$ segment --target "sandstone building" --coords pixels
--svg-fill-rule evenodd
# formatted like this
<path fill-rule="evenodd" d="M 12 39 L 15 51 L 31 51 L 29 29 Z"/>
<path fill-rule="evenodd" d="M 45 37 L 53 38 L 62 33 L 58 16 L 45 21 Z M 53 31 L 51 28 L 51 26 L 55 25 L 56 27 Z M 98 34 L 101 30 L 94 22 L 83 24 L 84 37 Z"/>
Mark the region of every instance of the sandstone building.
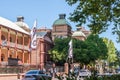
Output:
<path fill-rule="evenodd" d="M 9 20 L 2 17 L 0 17 L 0 66 L 4 66 L 8 65 L 8 62 L 9 58 L 17 59 L 21 61 L 21 62 L 22 63 L 17 65 L 23 65 L 27 66 L 32 65 L 30 66 L 35 66 L 42 69 L 50 60 L 50 54 L 49 56 L 48 52 L 54 45 L 54 39 L 57 38 L 63 38 L 72 37 L 81 40 L 85 40 L 90 33 L 90 31 L 88 31 L 84 28 L 82 27 L 78 27 L 76 31 L 72 31 L 72 27 L 68 21 L 65 19 L 66 15 L 64 14 L 60 14 L 58 19 L 53 22 L 52 29 L 48 29 L 44 27 L 42 28 L 37 29 L 36 33 L 37 35 L 37 47 L 38 48 L 30 50 L 31 38 L 30 31 L 31 31 L 30 27 L 24 22 L 24 17 L 22 16 L 18 16 L 16 22 L 13 22 Z"/>

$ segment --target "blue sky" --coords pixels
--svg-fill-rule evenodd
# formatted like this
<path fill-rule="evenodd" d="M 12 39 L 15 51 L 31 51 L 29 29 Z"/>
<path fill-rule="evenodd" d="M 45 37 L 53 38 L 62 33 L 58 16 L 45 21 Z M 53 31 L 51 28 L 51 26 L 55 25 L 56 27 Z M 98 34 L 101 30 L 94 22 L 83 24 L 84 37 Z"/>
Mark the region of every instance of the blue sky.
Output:
<path fill-rule="evenodd" d="M 14 22 L 16 21 L 17 16 L 24 16 L 25 20 L 24 18 L 25 23 L 27 23 L 31 29 L 32 26 L 34 21 L 37 19 L 38 23 L 38 27 L 37 28 L 43 27 L 52 28 L 52 25 L 55 20 L 59 18 L 58 14 L 64 13 L 66 14 L 66 18 L 71 25 L 72 25 L 72 29 L 75 30 L 76 30 L 75 26 L 76 24 L 72 22 L 71 22 L 67 19 L 70 15 L 69 14 L 70 12 L 74 12 L 73 11 L 75 7 L 75 6 L 72 7 L 68 6 L 68 4 L 64 1 L 66 0 L 1 0 L 0 3 L 0 16 L 8 19 Z M 112 35 L 111 30 L 110 28 L 109 30 L 108 30 L 100 35 L 102 37 L 106 37 L 110 39 L 114 42 L 115 46 L 119 51 L 120 49 L 120 43 L 116 43 L 116 36 Z M 88 27 L 84 25 L 82 25 L 85 27 Z"/>

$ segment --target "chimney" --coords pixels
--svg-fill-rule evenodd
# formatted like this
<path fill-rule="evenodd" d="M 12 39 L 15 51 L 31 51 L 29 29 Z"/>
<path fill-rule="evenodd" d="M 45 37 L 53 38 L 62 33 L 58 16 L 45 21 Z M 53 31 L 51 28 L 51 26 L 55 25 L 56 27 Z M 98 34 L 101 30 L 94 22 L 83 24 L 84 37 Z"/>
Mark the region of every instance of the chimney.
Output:
<path fill-rule="evenodd" d="M 59 19 L 65 19 L 66 15 L 67 14 L 59 14 Z"/>
<path fill-rule="evenodd" d="M 24 17 L 22 16 L 18 16 L 17 18 L 17 22 L 24 22 Z"/>

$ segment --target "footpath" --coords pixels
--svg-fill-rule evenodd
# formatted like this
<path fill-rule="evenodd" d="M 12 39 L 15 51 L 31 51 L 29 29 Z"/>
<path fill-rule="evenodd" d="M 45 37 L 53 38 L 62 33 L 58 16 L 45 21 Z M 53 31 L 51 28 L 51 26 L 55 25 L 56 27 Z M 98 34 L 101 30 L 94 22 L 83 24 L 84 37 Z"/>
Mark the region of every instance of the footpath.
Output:
<path fill-rule="evenodd" d="M 22 75 L 24 74 L 18 74 L 20 75 L 16 74 L 0 74 L 0 80 L 22 80 Z M 59 80 L 56 78 L 52 78 L 52 80 Z"/>
<path fill-rule="evenodd" d="M 0 80 L 21 80 L 22 78 L 22 74 L 17 75 L 19 74 L 0 74 Z"/>

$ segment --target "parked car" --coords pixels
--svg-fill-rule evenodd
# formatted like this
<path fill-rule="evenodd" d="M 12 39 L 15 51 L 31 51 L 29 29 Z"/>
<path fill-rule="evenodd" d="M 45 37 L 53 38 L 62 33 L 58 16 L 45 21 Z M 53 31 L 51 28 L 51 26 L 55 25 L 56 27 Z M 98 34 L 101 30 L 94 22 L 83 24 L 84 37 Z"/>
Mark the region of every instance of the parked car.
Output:
<path fill-rule="evenodd" d="M 79 71 L 79 75 L 80 77 L 91 76 L 91 72 L 90 71 L 86 69 L 83 69 Z"/>
<path fill-rule="evenodd" d="M 120 74 L 120 68 L 115 71 Z"/>
<path fill-rule="evenodd" d="M 79 74 L 79 70 L 81 70 L 77 67 L 78 68 L 74 68 L 74 72 L 75 76 L 78 76 Z"/>
<path fill-rule="evenodd" d="M 50 80 L 52 77 L 49 75 L 45 73 L 43 72 L 45 71 L 39 70 L 31 70 L 27 71 L 24 75 L 24 76 L 22 80 Z"/>

